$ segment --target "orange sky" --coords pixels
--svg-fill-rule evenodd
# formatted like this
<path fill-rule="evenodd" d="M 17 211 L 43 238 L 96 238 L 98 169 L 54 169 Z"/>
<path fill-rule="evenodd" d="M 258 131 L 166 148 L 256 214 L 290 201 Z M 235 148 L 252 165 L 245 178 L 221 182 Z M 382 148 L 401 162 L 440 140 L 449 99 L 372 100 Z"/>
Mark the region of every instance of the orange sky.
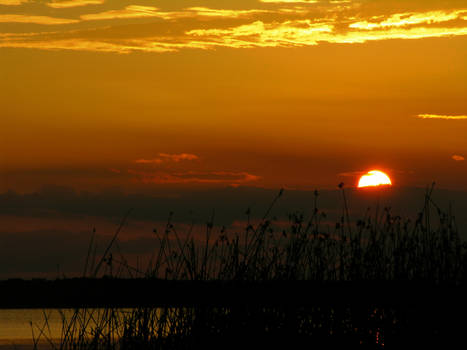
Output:
<path fill-rule="evenodd" d="M 435 180 L 442 187 L 467 190 L 467 58 L 467 6 L 464 0 L 356 1 L 158 0 L 77 0 L 55 1 L 0 0 L 0 190 L 32 191 L 48 184 L 66 185 L 80 189 L 96 189 L 111 186 L 138 191 L 159 186 L 247 186 L 300 188 L 333 187 L 341 181 L 355 185 L 359 174 L 375 168 L 386 170 L 398 186 L 424 186 Z"/>

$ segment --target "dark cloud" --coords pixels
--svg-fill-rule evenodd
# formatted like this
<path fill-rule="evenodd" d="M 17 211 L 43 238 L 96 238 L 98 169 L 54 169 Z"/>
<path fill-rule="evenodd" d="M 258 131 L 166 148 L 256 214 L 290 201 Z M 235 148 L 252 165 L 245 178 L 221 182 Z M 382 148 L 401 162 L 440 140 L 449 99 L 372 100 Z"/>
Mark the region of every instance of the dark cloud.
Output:
<path fill-rule="evenodd" d="M 123 216 L 130 209 L 134 209 L 131 215 L 132 219 L 158 222 L 166 220 L 171 211 L 180 222 L 190 222 L 194 219 L 204 221 L 210 217 L 213 211 L 220 224 L 229 224 L 236 220 L 241 219 L 247 209 L 251 209 L 252 215 L 261 217 L 279 191 L 278 189 L 266 189 L 250 187 L 203 189 L 161 189 L 143 193 L 125 193 L 116 188 L 97 193 L 84 191 L 78 192 L 69 187 L 48 186 L 35 193 L 21 194 L 10 191 L 0 195 L 0 215 L 10 215 L 28 217 L 61 218 L 100 217 L 115 221 Z M 414 215 L 420 210 L 424 200 L 425 188 L 400 188 L 394 187 L 379 193 L 381 206 L 389 206 L 404 216 Z M 289 212 L 297 210 L 312 211 L 314 204 L 314 191 L 286 190 L 273 211 L 274 215 L 282 216 Z M 375 192 L 363 191 L 352 188 L 345 188 L 353 215 L 358 216 L 363 209 L 376 205 Z M 435 202 L 447 209 L 450 202 L 459 211 L 465 210 L 467 203 L 467 193 L 462 191 L 444 190 L 434 188 L 433 195 Z M 333 212 L 342 206 L 342 194 L 338 189 L 319 191 L 317 206 L 326 211 Z"/>
<path fill-rule="evenodd" d="M 52 278 L 64 275 L 70 277 L 82 275 L 85 264 L 91 238 L 91 232 L 70 232 L 62 230 L 42 230 L 10 233 L 0 229 L 0 278 L 21 277 L 45 277 Z M 157 240 L 153 237 L 138 237 L 130 240 L 120 240 L 112 247 L 111 252 L 114 256 L 117 268 L 121 262 L 126 261 L 132 266 L 136 266 L 137 257 L 145 262 L 158 246 Z M 111 240 L 109 236 L 95 235 L 94 240 L 95 255 L 91 254 L 95 261 L 94 266 Z M 90 262 L 87 266 L 93 266 Z"/>
<path fill-rule="evenodd" d="M 161 190 L 157 192 L 142 194 L 126 194 L 116 189 L 99 193 L 77 192 L 70 188 L 50 186 L 36 193 L 24 194 L 9 192 L 0 195 L 0 219 L 4 224 L 0 229 L 0 278 L 41 276 L 56 277 L 58 268 L 67 275 L 81 275 L 85 262 L 93 226 L 98 228 L 95 241 L 97 245 L 97 255 L 102 254 L 122 218 L 129 208 L 134 208 L 112 252 L 117 258 L 121 254 L 134 264 L 151 256 L 157 247 L 158 241 L 152 231 L 153 227 L 162 232 L 170 212 L 174 212 L 172 220 L 182 236 L 193 222 L 200 233 L 204 230 L 203 226 L 213 215 L 216 228 L 225 225 L 230 233 L 242 231 L 247 219 L 246 210 L 251 209 L 250 219 L 257 221 L 262 217 L 278 193 L 278 190 L 245 187 L 203 190 Z M 423 207 L 426 188 L 392 188 L 379 191 L 364 191 L 343 187 L 350 210 L 351 220 L 359 219 L 368 213 L 368 207 L 373 216 L 378 205 L 381 213 L 384 207 L 390 207 L 393 214 L 414 219 Z M 316 202 L 317 207 L 328 214 L 326 221 L 331 225 L 343 215 L 343 194 L 339 189 L 318 192 L 317 198 L 314 191 L 300 191 L 286 190 L 271 212 L 271 217 L 275 217 L 280 225 L 287 225 L 289 213 L 299 211 L 308 216 L 312 214 Z M 462 233 L 466 233 L 467 221 L 465 214 L 467 207 L 467 192 L 434 189 L 433 200 L 442 210 L 451 210 Z M 432 219 L 436 223 L 437 214 L 434 210 Z"/>

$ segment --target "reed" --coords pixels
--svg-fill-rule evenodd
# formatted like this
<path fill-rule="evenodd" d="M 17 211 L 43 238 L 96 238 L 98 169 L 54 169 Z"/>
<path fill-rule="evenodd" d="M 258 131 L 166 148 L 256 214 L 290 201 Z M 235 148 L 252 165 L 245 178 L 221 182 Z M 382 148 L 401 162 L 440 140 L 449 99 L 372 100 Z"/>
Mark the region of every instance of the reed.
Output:
<path fill-rule="evenodd" d="M 426 190 L 423 207 L 415 220 L 393 215 L 389 208 L 367 214 L 355 222 L 351 221 L 344 187 L 340 185 L 344 204 L 342 217 L 331 227 L 325 224 L 326 214 L 318 209 L 318 191 L 314 193 L 312 212 L 308 216 L 300 212 L 289 214 L 287 227 L 280 225 L 270 216 L 271 210 L 284 192 L 279 192 L 262 218 L 256 224 L 250 220 L 250 210 L 247 211 L 247 223 L 243 231 L 235 232 L 227 228 L 215 226 L 214 213 L 206 224 L 204 239 L 195 238 L 193 225 L 184 232 L 178 232 L 170 214 L 164 232 L 153 231 L 159 245 L 149 265 L 144 270 L 129 266 L 123 256 L 118 259 L 111 256 L 112 248 L 128 216 L 123 221 L 94 269 L 87 269 L 93 248 L 91 243 L 85 269 L 93 271 L 91 277 L 98 277 L 106 265 L 118 264 L 121 272 L 168 280 L 251 282 L 257 283 L 307 281 L 319 284 L 377 282 L 391 283 L 424 282 L 434 285 L 464 285 L 467 277 L 467 245 L 460 237 L 454 217 L 437 206 L 432 199 L 433 186 Z M 189 349 L 245 346 L 241 341 L 257 342 L 258 346 L 283 344 L 285 346 L 305 340 L 310 344 L 358 345 L 365 344 L 382 348 L 386 339 L 396 339 L 407 332 L 408 310 L 381 305 L 352 305 L 352 301 L 342 306 L 322 304 L 318 301 L 314 306 L 257 306 L 248 304 L 233 307 L 195 306 L 188 308 L 139 308 L 128 310 L 107 308 L 102 310 L 76 309 L 71 317 L 63 317 L 63 335 L 54 347 L 58 349 Z M 34 344 L 47 333 L 43 326 L 35 336 Z"/>

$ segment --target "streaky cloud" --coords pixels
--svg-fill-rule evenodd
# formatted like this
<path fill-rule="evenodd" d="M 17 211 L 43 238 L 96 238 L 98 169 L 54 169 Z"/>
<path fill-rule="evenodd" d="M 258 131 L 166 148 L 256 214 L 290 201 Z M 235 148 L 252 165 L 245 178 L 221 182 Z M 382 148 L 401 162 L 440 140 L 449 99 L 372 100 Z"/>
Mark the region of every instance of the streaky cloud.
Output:
<path fill-rule="evenodd" d="M 152 42 L 145 45 L 138 43 L 126 42 L 120 43 L 108 42 L 96 40 L 74 39 L 67 39 L 65 40 L 51 40 L 22 42 L 20 41 L 0 41 L 0 47 L 21 48 L 25 48 L 45 50 L 66 50 L 77 51 L 100 52 L 116 53 L 121 54 L 128 54 L 136 51 L 159 53 L 176 51 L 176 49 L 164 43 L 156 43 Z"/>
<path fill-rule="evenodd" d="M 415 39 L 467 35 L 467 27 L 455 28 L 394 28 L 381 30 L 363 31 L 358 30 L 341 33 L 334 32 L 334 22 L 315 23 L 308 19 L 281 22 L 265 23 L 261 21 L 225 29 L 202 29 L 189 31 L 185 34 L 200 38 L 205 41 L 211 40 L 215 45 L 236 48 L 263 47 L 287 47 L 316 45 L 321 42 L 344 44 L 364 43 L 370 41 L 397 39 Z"/>
<path fill-rule="evenodd" d="M 193 40 L 182 42 L 163 42 L 156 38 L 132 39 L 120 41 L 116 40 L 111 41 L 105 40 L 90 40 L 81 38 L 65 39 L 56 39 L 52 40 L 48 39 L 40 40 L 41 39 L 27 41 L 15 36 L 12 32 L 11 35 L 0 41 L 0 48 L 23 48 L 45 50 L 53 51 L 58 50 L 83 51 L 90 52 L 101 52 L 123 54 L 129 54 L 133 52 L 160 53 L 177 52 L 183 49 L 194 49 L 209 50 L 219 46 L 218 44 Z M 43 33 L 35 33 L 40 36 Z"/>
<path fill-rule="evenodd" d="M 23 4 L 29 2 L 29 0 L 0 0 L 0 5 L 11 6 L 18 6 Z"/>
<path fill-rule="evenodd" d="M 137 176 L 142 183 L 149 184 L 220 184 L 237 185 L 257 181 L 261 179 L 262 177 L 245 172 L 213 171 L 209 172 L 195 171 L 175 172 L 173 173 L 161 171 L 157 172 L 137 171 L 129 168 L 128 173 Z"/>
<path fill-rule="evenodd" d="M 73 19 L 60 18 L 45 16 L 24 15 L 18 14 L 0 14 L 0 23 L 26 23 L 46 25 L 59 25 L 77 23 L 79 22 L 79 20 Z"/>
<path fill-rule="evenodd" d="M 107 0 L 66 0 L 64 1 L 55 1 L 46 3 L 47 6 L 50 7 L 58 9 L 65 8 L 69 8 L 86 6 L 91 5 L 98 5 L 102 4 Z"/>
<path fill-rule="evenodd" d="M 131 18 L 156 17 L 164 18 L 164 13 L 158 11 L 159 9 L 155 7 L 149 6 L 134 5 L 130 5 L 121 10 L 111 10 L 103 12 L 98 13 L 81 15 L 80 18 L 85 21 L 100 20 L 122 19 Z"/>
<path fill-rule="evenodd" d="M 272 13 L 284 13 L 283 9 L 275 11 L 262 9 L 235 10 L 227 9 L 217 9 L 205 7 L 191 7 L 178 11 L 161 11 L 157 7 L 137 5 L 128 5 L 124 9 L 116 10 L 111 10 L 98 13 L 81 15 L 81 19 L 85 21 L 111 20 L 115 19 L 138 18 L 150 17 L 159 18 L 166 20 L 172 20 L 182 18 L 210 17 L 219 18 L 235 18 L 252 16 L 257 14 Z M 297 13 L 302 13 L 304 12 L 298 9 L 293 11 Z"/>
<path fill-rule="evenodd" d="M 349 28 L 370 30 L 374 29 L 392 27 L 400 27 L 412 25 L 440 23 L 459 19 L 463 13 L 467 12 L 467 10 L 457 10 L 452 12 L 440 11 L 434 11 L 419 13 L 407 13 L 393 14 L 385 20 L 380 22 L 374 22 L 362 21 L 349 24 Z"/>
<path fill-rule="evenodd" d="M 159 153 L 158 158 L 148 159 L 139 159 L 135 161 L 135 163 L 142 164 L 159 164 L 170 161 L 178 163 L 178 162 L 186 160 L 197 160 L 200 158 L 196 155 L 187 153 L 175 154 Z"/>
<path fill-rule="evenodd" d="M 237 10 L 219 9 L 215 9 L 203 7 L 191 7 L 185 9 L 188 11 L 192 11 L 196 16 L 218 17 L 236 18 L 239 17 L 246 16 L 263 13 L 268 13 L 272 11 L 266 10 L 255 9 L 245 10 Z"/>
<path fill-rule="evenodd" d="M 461 115 L 453 116 L 447 115 L 427 114 L 420 114 L 416 116 L 418 117 L 416 118 L 423 119 L 433 119 L 452 120 L 465 120 L 467 119 L 467 115 Z"/>
<path fill-rule="evenodd" d="M 316 0 L 260 0 L 260 2 L 265 3 L 276 3 L 280 4 L 291 3 L 295 3 L 310 4 L 317 3 L 320 1 Z"/>
<path fill-rule="evenodd" d="M 196 160 L 200 158 L 196 155 L 187 153 L 175 154 L 159 153 L 159 157 L 170 160 L 175 162 L 179 162 L 183 160 Z"/>
<path fill-rule="evenodd" d="M 0 41 L 0 47 L 21 48 L 30 48 L 46 50 L 65 50 L 107 52 L 126 54 L 133 52 L 144 52 L 153 53 L 176 52 L 186 49 L 212 50 L 220 47 L 239 49 L 253 48 L 296 47 L 312 46 L 321 43 L 350 44 L 360 44 L 371 41 L 377 41 L 395 39 L 405 40 L 412 39 L 437 38 L 467 35 L 467 28 L 413 28 L 409 29 L 397 28 L 389 30 L 355 31 L 344 33 L 334 33 L 334 26 L 330 23 L 313 23 L 309 20 L 297 20 L 278 23 L 266 23 L 259 21 L 225 29 L 198 29 L 187 31 L 184 37 L 146 37 L 138 39 L 98 39 L 92 40 L 81 38 L 59 39 L 29 40 L 19 37 L 6 37 Z M 431 118 L 448 119 L 466 119 L 466 116 L 454 116 L 446 118 L 442 116 L 423 115 L 418 117 L 425 119 Z M 59 20 L 55 21 L 43 19 L 37 19 L 37 23 L 46 24 L 58 24 Z M 74 19 L 63 23 L 75 23 Z M 29 23 L 35 23 L 33 19 L 28 19 Z"/>
<path fill-rule="evenodd" d="M 106 36 L 102 38 L 98 34 L 92 37 L 77 30 L 58 33 L 38 33 L 34 38 L 17 34 L 0 35 L 0 47 L 25 48 L 48 50 L 65 50 L 107 52 L 126 54 L 133 52 L 148 52 L 153 53 L 176 52 L 187 49 L 214 50 L 218 48 L 244 49 L 249 48 L 300 47 L 318 45 L 322 43 L 343 44 L 360 44 L 372 41 L 392 40 L 396 39 L 401 40 L 463 36 L 467 35 L 467 25 L 462 19 L 467 10 L 463 9 L 444 11 L 408 12 L 390 15 L 379 15 L 360 19 L 348 14 L 329 16 L 327 10 L 318 6 L 316 12 L 310 11 L 311 6 L 282 5 L 275 9 L 242 9 L 238 10 L 197 7 L 182 8 L 178 11 L 162 11 L 158 7 L 138 5 L 129 5 L 123 8 L 94 13 L 86 13 L 77 18 L 60 18 L 19 14 L 0 15 L 0 23 L 26 23 L 48 25 L 62 25 L 90 21 L 108 21 L 126 19 L 140 20 L 146 18 L 157 18 L 169 21 L 190 18 L 186 27 L 177 32 L 166 35 L 155 34 L 119 36 Z M 49 4 L 81 4 L 95 2 L 103 2 L 104 0 L 66 0 Z M 265 13 L 280 15 L 273 20 L 263 18 Z M 239 18 L 254 18 L 249 21 L 233 21 Z M 304 11 L 310 14 L 310 18 L 303 18 Z M 232 19 L 224 22 L 219 20 Z"/>
<path fill-rule="evenodd" d="M 312 23 L 311 20 L 296 20 L 294 21 L 288 21 L 281 23 L 265 23 L 261 21 L 257 21 L 253 23 L 227 29 L 203 29 L 188 31 L 186 34 L 191 36 L 211 38 L 220 46 L 239 47 L 270 47 L 289 46 L 316 45 L 322 33 L 332 33 L 334 27 L 326 23 Z"/>

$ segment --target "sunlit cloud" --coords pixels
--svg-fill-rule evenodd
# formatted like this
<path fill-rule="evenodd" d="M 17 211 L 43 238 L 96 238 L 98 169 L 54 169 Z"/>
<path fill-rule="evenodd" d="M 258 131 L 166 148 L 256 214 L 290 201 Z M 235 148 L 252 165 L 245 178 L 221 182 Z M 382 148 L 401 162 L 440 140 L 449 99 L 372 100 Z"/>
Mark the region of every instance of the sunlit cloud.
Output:
<path fill-rule="evenodd" d="M 48 6 L 54 8 L 67 8 L 80 7 L 90 5 L 98 5 L 102 4 L 106 1 L 104 0 L 68 0 L 63 1 L 55 1 L 47 3 L 45 4 Z"/>
<path fill-rule="evenodd" d="M 135 161 L 135 163 L 140 164 L 160 164 L 164 161 L 163 160 L 159 158 L 155 158 L 153 159 L 139 159 Z"/>
<path fill-rule="evenodd" d="M 218 38 L 217 44 L 233 47 L 253 47 L 258 46 L 269 47 L 299 45 L 315 45 L 323 33 L 331 33 L 334 26 L 323 23 L 314 23 L 310 20 L 296 20 L 294 21 L 288 21 L 281 23 L 265 23 L 261 21 L 257 21 L 253 23 L 227 29 L 205 29 L 193 30 L 186 33 L 188 35 L 211 38 Z"/>
<path fill-rule="evenodd" d="M 422 13 L 405 13 L 392 15 L 384 21 L 378 22 L 374 22 L 362 21 L 350 24 L 350 28 L 371 30 L 376 28 L 399 27 L 411 25 L 440 23 L 454 20 L 461 18 L 461 14 L 467 12 L 466 10 L 459 10 L 450 12 L 440 11 L 434 11 Z"/>
<path fill-rule="evenodd" d="M 265 3 L 307 3 L 309 4 L 314 3 L 318 3 L 318 0 L 260 0 L 260 2 Z"/>
<path fill-rule="evenodd" d="M 65 50 L 107 52 L 126 54 L 134 52 L 164 53 L 190 49 L 213 50 L 223 47 L 241 49 L 267 47 L 301 47 L 318 45 L 322 43 L 345 44 L 361 44 L 365 42 L 397 39 L 402 40 L 459 36 L 467 36 L 467 24 L 462 19 L 467 11 L 463 9 L 392 14 L 379 14 L 360 19 L 340 5 L 348 1 L 318 1 L 331 6 L 297 6 L 297 3 L 313 3 L 309 1 L 276 1 L 281 6 L 271 9 L 217 9 L 199 6 L 166 12 L 155 6 L 131 5 L 118 9 L 111 9 L 95 13 L 85 13 L 76 18 L 60 18 L 21 14 L 8 14 L 0 15 L 0 23 L 25 23 L 49 25 L 63 25 L 91 21 L 109 21 L 104 37 L 98 36 L 103 30 L 90 33 L 90 23 L 83 24 L 85 29 L 64 30 L 60 33 L 38 33 L 33 37 L 0 34 L 0 47 L 25 48 L 48 50 Z M 136 24 L 140 20 L 152 18 L 181 23 L 174 30 L 149 32 L 128 31 L 128 34 L 109 34 L 113 29 L 113 21 L 132 18 Z M 101 3 L 105 0 L 76 0 L 50 1 L 46 5 L 57 8 L 74 7 Z M 330 15 L 329 10 L 339 8 L 339 15 Z M 248 22 L 239 18 L 251 18 Z M 164 24 L 158 20 L 161 29 Z M 304 12 L 309 14 L 304 18 Z"/>
<path fill-rule="evenodd" d="M 186 161 L 192 161 L 201 159 L 197 155 L 188 153 L 171 154 L 167 153 L 159 153 L 156 158 L 146 159 L 139 159 L 133 162 L 142 166 L 137 169 L 127 169 L 128 174 L 133 175 L 137 181 L 147 184 L 223 184 L 234 186 L 249 182 L 259 181 L 262 177 L 242 171 L 238 172 L 226 171 L 212 171 L 194 170 L 189 168 L 193 163 Z M 184 162 L 176 167 L 174 163 L 180 163 Z"/>
<path fill-rule="evenodd" d="M 467 118 L 467 116 L 463 115 L 452 116 L 446 115 L 428 114 L 420 114 L 416 116 L 418 117 L 416 118 L 425 119 L 434 119 L 453 120 L 466 120 Z"/>
<path fill-rule="evenodd" d="M 170 160 L 175 162 L 179 162 L 183 160 L 196 160 L 200 158 L 197 155 L 185 153 L 177 154 L 172 154 L 160 153 L 159 155 L 161 158 Z"/>
<path fill-rule="evenodd" d="M 415 39 L 462 35 L 467 35 L 467 27 L 463 28 L 412 28 L 408 29 L 402 28 L 393 28 L 386 30 L 360 31 L 351 31 L 344 33 L 335 33 L 333 24 L 328 22 L 322 23 L 316 23 L 309 20 L 295 20 L 278 23 L 265 23 L 261 21 L 257 21 L 253 23 L 225 29 L 202 29 L 189 31 L 185 34 L 200 37 L 204 37 L 204 40 L 211 40 L 218 45 L 236 48 L 261 47 L 279 47 L 302 46 L 316 45 L 320 42 L 337 43 L 363 43 L 369 41 L 396 39 Z"/>
<path fill-rule="evenodd" d="M 177 52 L 183 49 L 197 49 L 208 50 L 219 46 L 218 44 L 209 42 L 194 41 L 176 42 L 164 42 L 160 41 L 156 38 L 133 39 L 116 41 L 94 40 L 81 39 L 81 38 L 74 39 L 52 40 L 22 40 L 22 36 L 16 36 L 12 33 L 9 33 L 9 36 L 0 41 L 0 48 L 27 48 L 53 51 L 58 50 L 83 51 L 92 52 L 104 52 L 122 54 L 129 54 L 133 52 L 160 53 Z M 32 33 L 28 36 L 39 36 L 43 33 Z"/>
<path fill-rule="evenodd" d="M 234 48 L 277 47 L 299 47 L 317 45 L 325 42 L 329 43 L 350 44 L 393 39 L 410 39 L 433 38 L 467 35 L 467 28 L 413 28 L 409 29 L 397 28 L 389 30 L 355 31 L 344 33 L 334 33 L 334 25 L 325 23 L 314 23 L 309 20 L 296 20 L 279 23 L 266 23 L 259 21 L 225 29 L 198 29 L 187 31 L 183 37 L 149 37 L 137 39 L 91 40 L 81 38 L 56 40 L 46 39 L 42 40 L 30 40 L 18 38 L 7 38 L 0 41 L 0 47 L 33 48 L 47 50 L 73 50 L 111 52 L 126 54 L 133 52 L 150 52 L 154 53 L 175 52 L 185 49 L 197 49 L 208 50 L 221 47 Z M 25 22 L 47 24 L 58 24 L 61 19 L 51 20 L 44 18 L 32 19 L 20 18 Z M 458 119 L 466 119 L 466 116 L 446 116 L 420 115 L 419 118 Z M 75 23 L 72 19 L 63 23 Z"/>
<path fill-rule="evenodd" d="M 131 18 L 154 17 L 164 17 L 163 13 L 158 13 L 159 8 L 149 6 L 131 5 L 119 10 L 111 10 L 103 12 L 92 14 L 86 14 L 81 16 L 80 18 L 87 21 L 94 20 L 99 20 L 122 19 Z"/>
<path fill-rule="evenodd" d="M 21 48 L 27 48 L 45 50 L 66 50 L 77 51 L 100 52 L 104 52 L 126 54 L 133 52 L 145 52 L 160 53 L 177 51 L 173 46 L 162 43 L 156 43 L 152 42 L 143 44 L 139 43 L 134 44 L 131 42 L 112 42 L 98 41 L 79 39 L 68 39 L 66 40 L 56 40 L 34 41 L 23 41 L 25 42 L 11 40 L 0 42 L 0 47 Z"/>
<path fill-rule="evenodd" d="M 247 10 L 235 10 L 219 9 L 215 9 L 203 7 L 190 7 L 185 10 L 193 12 L 196 16 L 219 17 L 223 17 L 234 18 L 251 15 L 270 12 L 272 11 L 255 9 Z"/>
<path fill-rule="evenodd" d="M 220 18 L 233 18 L 246 17 L 264 13 L 283 13 L 282 9 L 277 11 L 256 9 L 240 10 L 220 9 L 216 9 L 204 7 L 191 7 L 183 9 L 179 11 L 161 11 L 159 8 L 150 6 L 130 5 L 120 10 L 111 10 L 99 13 L 82 15 L 80 18 L 87 21 L 96 20 L 103 20 L 150 17 L 159 18 L 167 20 L 171 20 L 181 18 L 209 17 Z M 296 12 L 301 13 L 301 9 L 297 9 Z"/>
<path fill-rule="evenodd" d="M 79 22 L 79 20 L 62 18 L 58 18 L 46 16 L 21 15 L 17 14 L 2 14 L 0 17 L 0 23 L 26 23 L 48 25 L 57 25 L 70 24 Z"/>
<path fill-rule="evenodd" d="M 178 162 L 186 160 L 197 160 L 200 158 L 196 155 L 187 153 L 175 154 L 159 153 L 158 158 L 148 159 L 139 159 L 135 161 L 135 163 L 142 164 L 160 164 L 164 162 L 170 161 L 178 163 Z"/>
<path fill-rule="evenodd" d="M 459 155 L 453 155 L 452 158 L 453 160 L 458 161 L 464 161 L 465 159 L 463 156 Z"/>
<path fill-rule="evenodd" d="M 457 28 L 441 28 L 436 27 L 432 28 L 409 28 L 411 29 L 396 28 L 388 30 L 374 30 L 370 32 L 357 31 L 355 32 L 348 32 L 345 34 L 337 35 L 327 40 L 322 40 L 332 43 L 362 43 L 370 41 L 374 41 L 396 39 L 408 40 L 430 38 L 438 38 L 454 36 L 462 36 L 467 35 L 467 27 Z"/>
<path fill-rule="evenodd" d="M 24 3 L 26 3 L 30 1 L 28 0 L 0 0 L 0 5 L 11 6 L 18 6 Z"/>

